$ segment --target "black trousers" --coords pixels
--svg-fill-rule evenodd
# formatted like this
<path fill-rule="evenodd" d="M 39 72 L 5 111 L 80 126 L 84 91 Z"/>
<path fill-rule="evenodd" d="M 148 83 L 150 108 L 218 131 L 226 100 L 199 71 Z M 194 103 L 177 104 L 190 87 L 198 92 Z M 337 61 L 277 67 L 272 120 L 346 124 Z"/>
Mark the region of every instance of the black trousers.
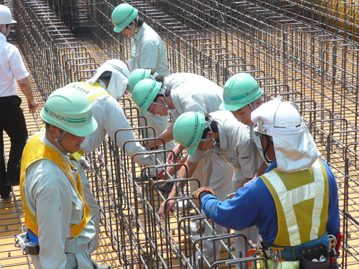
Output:
<path fill-rule="evenodd" d="M 8 197 L 11 190 L 11 186 L 6 186 L 6 181 L 15 183 L 19 182 L 20 176 L 20 165 L 22 154 L 28 135 L 24 115 L 20 105 L 22 100 L 17 96 L 10 96 L 6 97 L 0 97 L 0 152 L 1 156 L 0 161 L 0 195 L 4 198 Z M 3 130 L 10 136 L 11 146 L 10 153 L 8 157 L 7 170 L 5 166 L 4 149 Z"/>

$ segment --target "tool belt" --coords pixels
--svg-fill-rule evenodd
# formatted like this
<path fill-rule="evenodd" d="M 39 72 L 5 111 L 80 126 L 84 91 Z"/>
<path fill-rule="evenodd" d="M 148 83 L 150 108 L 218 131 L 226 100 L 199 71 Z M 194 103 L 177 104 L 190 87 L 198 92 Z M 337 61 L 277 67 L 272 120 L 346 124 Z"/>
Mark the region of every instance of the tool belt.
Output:
<path fill-rule="evenodd" d="M 323 236 L 315 240 L 310 241 L 301 245 L 292 247 L 282 247 L 267 243 L 263 241 L 261 243 L 263 251 L 267 259 L 272 259 L 275 265 L 278 265 L 279 262 L 288 261 L 286 262 L 295 261 L 299 261 L 299 269 L 319 269 L 338 268 L 337 259 L 337 254 L 335 250 L 336 241 L 335 237 L 331 235 L 329 236 L 325 233 Z"/>
<path fill-rule="evenodd" d="M 327 233 L 324 234 L 324 235 L 319 238 L 294 247 L 285 247 L 267 243 L 263 241 L 262 240 L 261 244 L 264 250 L 270 250 L 274 256 L 275 255 L 279 260 L 280 261 L 298 261 L 301 254 L 301 250 L 304 248 L 314 246 L 321 244 L 327 245 Z"/>
<path fill-rule="evenodd" d="M 15 236 L 14 241 L 15 239 L 15 246 L 18 247 L 22 248 L 23 255 L 39 255 L 40 248 L 39 244 L 35 242 L 31 242 L 28 237 L 26 232 Z"/>
<path fill-rule="evenodd" d="M 300 269 L 308 268 L 309 269 L 324 269 L 333 268 L 335 267 L 330 267 L 331 265 L 331 261 L 327 246 L 323 245 L 324 244 L 319 244 L 319 245 L 303 248 L 301 251 L 299 262 Z"/>

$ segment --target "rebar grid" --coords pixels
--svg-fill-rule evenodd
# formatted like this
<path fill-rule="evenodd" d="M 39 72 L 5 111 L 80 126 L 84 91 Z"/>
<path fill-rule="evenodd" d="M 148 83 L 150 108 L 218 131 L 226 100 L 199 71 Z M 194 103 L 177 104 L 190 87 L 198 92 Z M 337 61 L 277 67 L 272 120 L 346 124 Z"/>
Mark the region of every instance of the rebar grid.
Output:
<path fill-rule="evenodd" d="M 112 248 L 118 251 L 119 261 L 126 266 L 134 266 L 138 264 L 152 264 L 158 267 L 188 266 L 187 255 L 193 255 L 195 250 L 191 245 L 191 241 L 178 224 L 182 219 L 181 215 L 174 220 L 168 221 L 167 224 L 176 228 L 164 227 L 157 214 L 158 204 L 164 200 L 164 195 L 159 199 L 153 192 L 156 185 L 143 182 L 137 183 L 135 179 L 141 168 L 136 166 L 123 152 L 118 150 L 116 142 L 106 142 L 93 153 L 90 158 L 95 172 L 88 175 L 92 180 L 95 194 L 101 207 L 102 218 L 106 233 L 110 236 Z M 78 81 L 88 78 L 95 69 L 87 69 L 95 65 L 95 61 L 62 22 L 54 14 L 43 1 L 18 2 L 18 9 L 27 11 L 19 20 L 19 27 L 25 28 L 20 32 L 26 36 L 21 41 L 25 50 L 28 54 L 32 72 L 44 99 L 54 90 L 72 81 Z M 140 123 L 137 109 L 131 109 L 131 100 L 124 98 L 120 101 L 130 107 L 125 111 L 132 125 Z M 228 247 L 223 243 L 229 254 L 225 258 L 235 258 Z M 140 135 L 150 131 L 142 129 L 136 132 Z M 48 82 L 53 80 L 57 83 L 48 88 Z M 167 232 L 178 228 L 178 235 Z M 182 244 L 186 244 L 184 253 L 179 249 L 183 248 Z M 50 75 L 58 75 L 58 80 Z M 157 155 L 164 154 L 158 151 Z M 189 225 L 189 218 L 186 223 Z"/>
<path fill-rule="evenodd" d="M 173 209 L 173 213 L 164 220 L 159 219 L 158 211 L 160 203 L 165 201 L 167 195 L 160 191 L 167 183 L 172 182 L 195 181 L 199 187 L 199 181 L 195 179 L 182 179 L 168 178 L 164 180 L 155 180 L 150 177 L 151 169 L 167 168 L 173 165 L 177 170 L 181 165 L 176 164 L 168 165 L 159 164 L 152 167 L 143 167 L 135 164 L 132 158 L 126 155 L 126 145 L 138 142 L 144 143 L 150 139 L 140 138 L 153 131 L 141 127 L 132 129 L 137 133 L 140 139 L 135 141 L 127 141 L 122 150 L 117 146 L 116 141 L 107 140 L 89 157 L 93 168 L 88 174 L 101 208 L 102 220 L 111 240 L 112 247 L 118 251 L 119 261 L 125 266 L 132 268 L 139 264 L 143 265 L 147 268 L 192 268 L 194 261 L 190 259 L 196 252 L 203 256 L 201 242 L 206 239 L 218 242 L 223 246 L 222 259 L 234 259 L 233 250 L 233 238 L 240 235 L 232 235 L 225 237 L 216 236 L 212 238 L 204 237 L 200 239 L 193 237 L 188 229 L 191 221 L 201 218 L 201 227 L 207 226 L 216 234 L 211 225 L 193 202 L 188 189 L 178 188 L 180 196 L 173 198 L 179 204 L 188 203 L 192 206 Z M 132 117 L 131 122 L 141 122 L 136 108 L 127 108 L 133 110 L 130 114 L 137 115 Z M 166 150 L 159 150 L 152 152 L 158 159 L 163 159 L 161 155 L 165 154 Z M 203 257 L 200 262 L 211 266 L 211 262 L 206 261 Z M 117 132 L 128 131 L 128 129 L 124 129 Z"/>
<path fill-rule="evenodd" d="M 45 0 L 49 6 L 56 14 L 67 26 L 74 34 L 81 35 L 88 31 L 89 23 L 89 19 L 88 17 L 86 1 L 82 0 L 78 1 L 66 0 L 59 1 L 53 0 Z"/>
<path fill-rule="evenodd" d="M 17 26 L 19 43 L 29 65 L 33 77 L 44 100 L 56 89 L 62 87 L 71 82 L 83 80 L 90 77 L 94 70 L 99 66 L 89 54 L 84 46 L 82 46 L 70 30 L 56 15 L 44 1 L 15 1 L 17 12 Z"/>
<path fill-rule="evenodd" d="M 359 265 L 358 228 L 358 156 L 357 151 L 358 105 L 358 81 L 359 77 L 357 31 L 357 1 L 314 0 L 270 1 L 254 0 L 246 1 L 182 0 L 162 1 L 127 1 L 138 9 L 141 16 L 159 33 L 166 43 L 170 67 L 173 72 L 193 72 L 205 76 L 221 85 L 234 73 L 247 72 L 256 78 L 265 92 L 265 101 L 280 93 L 284 99 L 296 101 L 324 157 L 336 173 L 339 183 L 340 203 L 344 236 L 342 259 L 342 268 Z M 180 222 L 193 217 L 193 212 L 177 216 L 177 212 L 163 224 L 157 217 L 155 208 L 165 197 L 156 190 L 157 183 L 150 180 L 138 182 L 134 179 L 139 175 L 142 168 L 135 168 L 134 163 L 123 153 L 115 151 L 114 142 L 107 142 L 98 149 L 107 166 L 97 173 L 93 184 L 97 184 L 96 189 L 108 230 L 112 235 L 114 248 L 119 250 L 119 257 L 124 264 L 147 263 L 153 266 L 174 266 L 174 260 L 163 254 L 172 249 L 180 267 L 187 265 L 186 259 L 180 260 L 194 253 L 189 247 L 182 256 L 182 249 L 177 242 L 185 241 L 194 242 L 181 227 Z M 42 75 L 34 75 L 40 83 L 39 89 L 57 88 L 47 84 L 55 82 L 56 74 L 61 73 L 60 79 L 76 76 L 72 70 L 59 65 L 73 60 L 73 68 L 81 70 L 86 64 L 81 66 L 80 62 L 85 56 L 58 59 L 66 50 L 54 53 L 58 48 L 52 44 L 58 35 L 66 39 L 70 37 L 57 30 L 53 37 L 42 36 L 43 26 L 31 22 L 35 17 L 25 3 L 19 1 L 17 13 L 21 13 L 27 19 L 20 28 L 26 29 L 20 38 L 29 61 L 35 63 L 34 70 Z M 118 1 L 94 1 L 86 0 L 90 22 L 90 33 L 94 40 L 109 58 L 130 59 L 129 40 L 114 33 L 110 17 Z M 127 111 L 133 127 L 139 122 L 138 115 L 131 108 Z M 171 237 L 171 220 L 178 228 L 177 241 Z M 165 234 L 164 241 L 157 245 L 157 234 Z M 56 26 L 57 18 L 48 16 L 49 21 Z M 120 179 L 120 183 L 108 182 L 107 178 Z M 32 60 L 29 55 L 37 55 L 37 60 Z M 51 32 L 49 26 L 45 25 L 45 32 Z M 100 200 L 104 193 L 107 201 Z M 86 77 L 80 74 L 75 79 Z M 140 238 L 139 234 L 144 234 L 146 238 Z M 95 152 L 92 161 L 96 163 Z M 82 6 L 85 1 L 78 1 Z"/>

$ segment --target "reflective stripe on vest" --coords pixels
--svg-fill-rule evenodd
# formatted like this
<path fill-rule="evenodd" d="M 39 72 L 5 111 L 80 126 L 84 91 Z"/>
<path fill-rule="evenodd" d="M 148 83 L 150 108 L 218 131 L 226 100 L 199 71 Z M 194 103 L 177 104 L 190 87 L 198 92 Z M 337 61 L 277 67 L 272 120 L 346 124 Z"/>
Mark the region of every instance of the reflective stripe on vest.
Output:
<path fill-rule="evenodd" d="M 278 234 L 273 244 L 281 246 L 294 246 L 302 244 L 311 240 L 317 239 L 325 233 L 328 216 L 328 198 L 329 194 L 328 187 L 328 178 L 324 167 L 318 159 L 310 169 L 293 173 L 285 173 L 281 172 L 276 168 L 261 177 L 271 193 L 276 206 L 278 222 Z"/>
<path fill-rule="evenodd" d="M 89 83 L 83 82 L 74 82 L 76 83 L 71 83 L 69 86 L 80 91 L 86 95 L 90 103 L 98 97 L 104 95 L 111 95 L 97 82 L 93 84 L 93 85 Z"/>
<path fill-rule="evenodd" d="M 70 224 L 69 228 L 69 233 L 72 238 L 79 236 L 84 229 L 91 218 L 90 209 L 85 200 L 79 173 L 78 170 L 76 176 L 77 184 L 76 186 L 71 169 L 77 169 L 70 161 L 68 165 L 56 150 L 45 144 L 40 139 L 41 133 L 32 137 L 25 147 L 23 153 L 21 165 L 20 190 L 25 212 L 25 222 L 29 229 L 38 236 L 38 227 L 36 217 L 32 212 L 29 206 L 25 195 L 24 188 L 26 177 L 26 170 L 31 164 L 39 160 L 44 159 L 50 160 L 58 166 L 66 175 L 82 201 L 84 206 L 84 214 L 82 220 L 77 224 Z"/>

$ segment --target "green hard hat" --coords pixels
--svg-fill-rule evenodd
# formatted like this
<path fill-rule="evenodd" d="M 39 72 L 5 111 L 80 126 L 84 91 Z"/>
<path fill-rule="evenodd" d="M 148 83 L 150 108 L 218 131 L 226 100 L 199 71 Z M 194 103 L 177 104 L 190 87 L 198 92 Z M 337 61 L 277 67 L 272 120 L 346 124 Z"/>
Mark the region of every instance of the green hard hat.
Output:
<path fill-rule="evenodd" d="M 219 108 L 231 111 L 235 111 L 251 103 L 257 99 L 262 95 L 263 91 L 259 86 L 256 80 L 250 75 L 246 73 L 239 73 L 234 75 L 228 79 L 224 86 L 223 95 L 223 101 Z"/>
<path fill-rule="evenodd" d="M 201 140 L 203 134 L 205 123 L 205 117 L 203 112 L 186 112 L 181 114 L 175 122 L 173 130 L 173 134 L 175 141 L 176 141 L 183 146 L 185 146 L 189 155 L 194 155 Z"/>
<path fill-rule="evenodd" d="M 92 114 L 92 107 L 88 99 L 85 94 L 79 91 L 76 91 L 71 87 L 66 86 L 53 92 L 48 98 L 40 113 L 40 115 L 44 122 L 55 126 L 77 136 L 83 137 L 89 135 L 95 131 L 98 125 Z"/>
<path fill-rule="evenodd" d="M 132 98 L 133 100 L 139 108 L 142 116 L 146 113 L 149 107 L 152 103 L 159 92 L 162 86 L 162 83 L 156 81 L 151 79 L 143 79 L 137 83 L 132 92 Z"/>
<path fill-rule="evenodd" d="M 117 33 L 119 33 L 126 27 L 136 18 L 138 14 L 138 10 L 129 4 L 124 3 L 119 5 L 113 10 L 113 11 L 111 16 L 112 20 L 115 25 L 114 30 Z"/>
<path fill-rule="evenodd" d="M 131 94 L 133 90 L 133 89 L 137 83 L 143 79 L 150 78 L 151 78 L 151 70 L 149 69 L 134 69 L 136 70 L 132 71 L 129 77 L 129 80 L 128 85 L 130 89 Z"/>

